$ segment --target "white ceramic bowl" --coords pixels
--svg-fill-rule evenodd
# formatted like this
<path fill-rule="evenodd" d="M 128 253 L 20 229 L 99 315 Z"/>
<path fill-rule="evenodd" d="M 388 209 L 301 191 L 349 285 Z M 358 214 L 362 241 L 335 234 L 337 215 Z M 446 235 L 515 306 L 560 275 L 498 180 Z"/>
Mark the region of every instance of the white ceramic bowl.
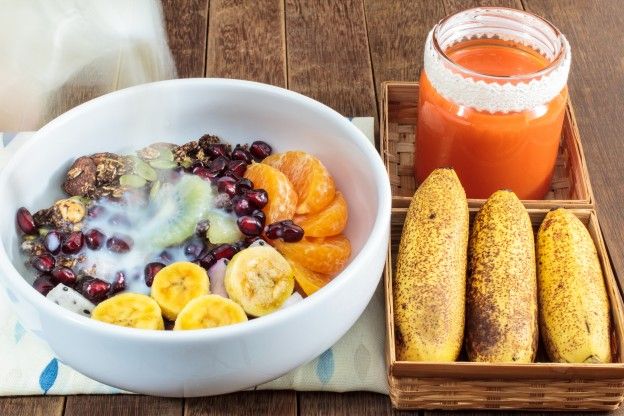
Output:
<path fill-rule="evenodd" d="M 258 83 L 218 79 L 186 79 L 147 84 L 111 93 L 75 108 L 49 123 L 17 151 L 0 174 L 0 274 L 3 285 L 22 323 L 46 341 L 63 362 L 93 379 L 128 391 L 165 396 L 191 396 L 221 394 L 247 388 L 275 378 L 314 358 L 335 343 L 352 325 L 367 305 L 380 279 L 388 241 L 391 198 L 387 176 L 379 156 L 365 136 L 340 114 L 314 100 L 290 91 Z M 186 142 L 205 133 L 217 134 L 230 142 L 247 142 L 259 138 L 266 140 L 278 151 L 298 149 L 317 155 L 329 169 L 348 202 L 350 215 L 346 234 L 351 240 L 353 255 L 346 269 L 329 284 L 307 299 L 289 308 L 243 324 L 207 330 L 179 332 L 138 330 L 101 323 L 67 311 L 47 300 L 31 287 L 32 273 L 26 270 L 17 248 L 18 240 L 15 224 L 15 212 L 21 206 L 37 209 L 47 205 L 60 195 L 61 176 L 76 156 L 97 152 L 136 149 L 156 141 Z"/>

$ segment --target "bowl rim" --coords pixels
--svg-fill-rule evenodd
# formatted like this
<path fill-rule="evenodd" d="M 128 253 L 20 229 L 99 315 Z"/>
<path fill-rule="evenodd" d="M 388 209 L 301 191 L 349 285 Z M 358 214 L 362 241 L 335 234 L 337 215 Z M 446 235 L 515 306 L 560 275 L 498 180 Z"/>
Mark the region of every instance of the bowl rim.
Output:
<path fill-rule="evenodd" d="M 244 323 L 215 328 L 186 331 L 158 331 L 124 327 L 97 321 L 69 311 L 49 301 L 35 290 L 17 270 L 10 259 L 2 240 L 0 238 L 0 271 L 5 275 L 7 291 L 14 288 L 26 301 L 45 313 L 51 314 L 59 319 L 80 327 L 84 330 L 102 333 L 108 336 L 134 340 L 169 342 L 195 341 L 202 342 L 212 339 L 233 338 L 265 329 L 309 312 L 326 297 L 340 290 L 350 280 L 337 278 L 345 274 L 354 274 L 356 268 L 369 257 L 379 255 L 374 238 L 384 238 L 390 224 L 391 200 L 389 180 L 378 152 L 365 135 L 346 118 L 330 107 L 311 98 L 287 89 L 253 81 L 219 78 L 185 78 L 147 83 L 111 92 L 81 104 L 60 115 L 42 127 L 16 151 L 0 171 L 0 189 L 7 185 L 9 173 L 14 170 L 18 160 L 28 153 L 40 137 L 58 126 L 71 121 L 93 107 L 156 88 L 176 88 L 180 85 L 187 86 L 199 85 L 203 87 L 212 85 L 222 87 L 240 88 L 262 93 L 277 94 L 319 110 L 326 116 L 341 124 L 350 134 L 352 144 L 361 150 L 368 161 L 376 182 L 377 209 L 371 233 L 358 254 L 353 258 L 348 266 L 328 284 L 319 290 L 317 296 L 311 296 L 303 301 L 289 307 Z"/>

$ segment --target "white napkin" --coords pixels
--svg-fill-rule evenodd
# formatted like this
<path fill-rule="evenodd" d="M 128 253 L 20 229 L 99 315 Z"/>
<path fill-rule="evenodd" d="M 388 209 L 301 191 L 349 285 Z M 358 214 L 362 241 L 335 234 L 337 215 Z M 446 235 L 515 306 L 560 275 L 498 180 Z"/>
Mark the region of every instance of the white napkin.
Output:
<path fill-rule="evenodd" d="M 384 322 L 383 290 L 380 286 L 362 315 L 350 330 L 331 348 L 312 361 L 269 383 L 256 387 L 258 389 L 290 389 L 306 391 L 353 391 L 364 390 L 388 394 L 384 348 L 385 329 Z M 0 291 L 0 356 L 5 358 L 0 361 L 0 395 L 28 395 L 55 394 L 60 395 L 125 393 L 120 390 L 89 379 L 56 359 L 47 344 L 35 335 L 25 330 L 17 320 L 4 291 Z M 11 152 L 32 136 L 32 133 L 8 134 L 0 135 L 0 169 Z M 353 123 L 373 142 L 373 117 L 351 118 Z"/>

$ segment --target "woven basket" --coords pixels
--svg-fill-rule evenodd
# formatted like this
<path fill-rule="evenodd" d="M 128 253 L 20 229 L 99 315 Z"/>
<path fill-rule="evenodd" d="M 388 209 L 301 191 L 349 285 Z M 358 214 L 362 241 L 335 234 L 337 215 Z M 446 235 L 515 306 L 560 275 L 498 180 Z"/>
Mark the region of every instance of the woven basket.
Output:
<path fill-rule="evenodd" d="M 414 175 L 414 159 L 419 85 L 415 82 L 383 82 L 382 87 L 382 117 L 380 121 L 382 156 L 390 178 L 394 207 L 408 207 L 410 198 L 418 187 Z M 571 103 L 568 102 L 562 130 L 562 134 L 558 156 L 550 190 L 545 200 L 524 200 L 527 206 L 536 206 L 593 208 L 594 201 L 576 122 Z M 470 199 L 471 205 L 477 206 L 483 203 L 483 199 Z"/>
<path fill-rule="evenodd" d="M 533 410 L 549 411 L 560 410 L 572 411 L 591 410 L 600 411 L 617 409 L 624 399 L 624 352 L 621 347 L 624 340 L 624 308 L 603 240 L 595 212 L 590 209 L 572 209 L 573 213 L 586 225 L 596 246 L 603 272 L 611 306 L 613 363 L 609 364 L 565 364 L 548 362 L 542 345 L 538 347 L 537 362 L 532 364 L 510 364 L 474 363 L 465 361 L 465 355 L 460 356 L 460 361 L 452 363 L 413 362 L 397 361 L 395 349 L 392 284 L 398 247 L 407 209 L 395 207 L 392 211 L 391 236 L 385 272 L 387 327 L 387 346 L 386 351 L 389 368 L 388 376 L 390 395 L 393 406 L 399 409 L 443 409 L 447 410 L 464 409 Z M 548 207 L 528 209 L 535 231 L 548 211 Z M 472 221 L 479 208 L 473 207 L 470 211 Z"/>

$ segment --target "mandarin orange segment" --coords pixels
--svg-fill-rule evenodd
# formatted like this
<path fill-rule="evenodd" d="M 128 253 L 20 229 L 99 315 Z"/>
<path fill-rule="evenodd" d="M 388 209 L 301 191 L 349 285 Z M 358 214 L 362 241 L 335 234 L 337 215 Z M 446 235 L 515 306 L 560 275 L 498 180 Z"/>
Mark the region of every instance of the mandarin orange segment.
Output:
<path fill-rule="evenodd" d="M 306 296 L 309 296 L 328 283 L 332 280 L 331 276 L 314 272 L 304 267 L 298 263 L 287 258 L 288 261 L 293 269 L 295 275 L 295 279 L 297 283 Z"/>
<path fill-rule="evenodd" d="M 266 216 L 266 223 L 268 224 L 287 219 L 291 219 L 294 215 L 297 205 L 297 194 L 288 178 L 280 171 L 266 164 L 259 163 L 255 163 L 247 168 L 244 176 L 253 182 L 255 188 L 260 188 L 265 190 L 268 195 L 268 204 L 262 209 Z"/>
<path fill-rule="evenodd" d="M 282 240 L 273 240 L 274 245 L 284 256 L 306 268 L 318 273 L 324 274 L 333 275 L 341 271 L 344 267 L 351 253 L 351 248 L 349 240 L 343 235 L 324 238 L 304 237 L 301 241 L 292 243 L 283 242 Z"/>
<path fill-rule="evenodd" d="M 293 185 L 299 198 L 296 214 L 307 214 L 319 212 L 329 205 L 335 196 L 335 185 L 333 179 L 326 168 L 319 159 L 312 155 L 301 151 L 288 151 L 288 152 L 272 155 L 264 159 L 262 163 L 269 165 L 279 170 L 285 174 Z"/>
<path fill-rule="evenodd" d="M 338 235 L 343 231 L 347 223 L 348 217 L 348 210 L 346 201 L 340 192 L 336 192 L 336 196 L 332 202 L 323 210 L 315 214 L 302 215 L 294 217 L 294 222 L 303 228 L 306 236 L 311 237 L 326 237 Z"/>

